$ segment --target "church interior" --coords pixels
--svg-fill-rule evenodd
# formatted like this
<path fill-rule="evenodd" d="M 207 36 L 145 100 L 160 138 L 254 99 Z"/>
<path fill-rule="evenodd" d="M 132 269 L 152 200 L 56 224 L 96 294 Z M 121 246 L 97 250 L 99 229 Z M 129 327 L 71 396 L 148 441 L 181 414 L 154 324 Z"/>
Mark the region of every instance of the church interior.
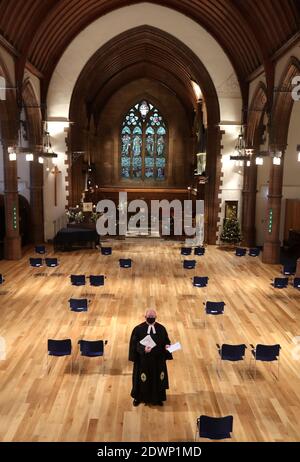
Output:
<path fill-rule="evenodd" d="M 0 0 L 0 442 L 138 442 L 186 442 L 218 440 L 236 442 L 300 442 L 300 5 L 299 0 Z M 166 327 L 171 344 L 181 344 L 167 363 L 169 385 L 163 405 L 132 402 L 133 363 L 128 359 L 129 340 L 134 327 L 144 322 L 147 309 L 156 310 L 158 323 Z M 189 216 L 194 235 L 174 213 L 172 204 L 183 208 L 190 203 Z M 208 433 L 204 416 L 219 428 L 229 422 L 230 430 Z M 153 216 L 152 204 L 163 201 L 171 208 Z M 100 223 L 113 222 L 113 233 L 99 233 Z M 99 348 L 89 353 L 84 346 L 86 340 Z M 62 351 L 55 341 L 65 341 Z M 149 380 L 143 372 L 139 380 Z"/>

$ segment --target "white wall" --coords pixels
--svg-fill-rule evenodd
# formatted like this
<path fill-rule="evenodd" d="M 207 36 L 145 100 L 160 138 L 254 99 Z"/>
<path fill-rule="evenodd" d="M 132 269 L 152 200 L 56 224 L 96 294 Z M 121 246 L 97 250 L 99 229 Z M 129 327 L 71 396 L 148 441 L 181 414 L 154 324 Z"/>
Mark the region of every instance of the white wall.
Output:
<path fill-rule="evenodd" d="M 48 127 L 54 152 L 58 154 L 58 158 L 55 162 L 60 173 L 57 176 L 57 205 L 55 206 L 54 198 L 55 196 L 55 174 L 53 173 L 54 165 L 54 161 L 49 160 L 45 162 L 44 167 L 44 213 L 45 221 L 44 225 L 45 229 L 45 238 L 46 240 L 54 238 L 55 233 L 56 223 L 61 217 L 65 216 L 65 208 L 67 204 L 67 195 L 65 189 L 67 184 L 65 180 L 66 173 L 66 168 L 65 161 L 67 158 L 66 154 L 67 148 L 65 141 L 67 135 L 66 130 L 67 126 L 65 123 L 57 122 L 48 123 Z"/>
<path fill-rule="evenodd" d="M 235 161 L 230 160 L 230 155 L 233 155 L 237 139 L 240 132 L 240 123 L 238 120 L 235 125 L 222 125 L 221 128 L 225 133 L 222 138 L 222 143 L 223 147 L 222 152 L 222 165 L 221 176 L 222 180 L 221 193 L 219 197 L 221 200 L 221 211 L 218 216 L 218 222 L 217 241 L 219 242 L 220 235 L 223 227 L 223 220 L 225 216 L 225 201 L 238 201 L 238 219 L 241 224 L 242 191 L 243 185 L 243 167 L 239 167 L 235 165 Z"/>
<path fill-rule="evenodd" d="M 300 142 L 300 100 L 294 103 L 290 121 L 290 124 L 288 138 L 288 146 L 285 154 L 283 184 L 283 195 L 281 215 L 280 238 L 283 241 L 284 229 L 286 199 L 300 199 L 300 162 L 297 161 L 297 156 L 296 147 Z"/>

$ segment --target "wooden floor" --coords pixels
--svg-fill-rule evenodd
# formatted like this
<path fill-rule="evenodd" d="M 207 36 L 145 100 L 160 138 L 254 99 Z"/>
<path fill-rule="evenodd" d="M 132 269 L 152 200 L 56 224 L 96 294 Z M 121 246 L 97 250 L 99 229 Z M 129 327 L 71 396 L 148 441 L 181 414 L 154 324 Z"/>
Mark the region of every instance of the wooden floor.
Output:
<path fill-rule="evenodd" d="M 6 281 L 0 288 L 0 335 L 5 339 L 7 348 L 6 360 L 0 361 L 0 441 L 193 441 L 196 418 L 201 414 L 218 416 L 232 414 L 234 418 L 233 441 L 300 441 L 300 360 L 296 360 L 292 354 L 296 347 L 292 339 L 300 333 L 300 291 L 292 288 L 277 290 L 270 287 L 270 279 L 279 274 L 280 266 L 262 265 L 260 258 L 236 257 L 232 253 L 213 246 L 208 247 L 205 257 L 196 257 L 198 262 L 196 271 L 183 270 L 179 248 L 181 244 L 145 239 L 113 242 L 113 255 L 104 257 L 96 249 L 69 253 L 59 253 L 60 266 L 55 269 L 33 269 L 28 266 L 29 251 L 19 262 L 0 261 L 0 272 L 5 275 Z M 128 342 L 132 328 L 143 320 L 144 310 L 149 307 L 157 309 L 159 321 L 166 326 L 172 342 L 181 341 L 183 351 L 174 353 L 174 361 L 168 362 L 170 385 L 165 406 L 160 408 L 141 405 L 134 409 L 130 395 L 132 364 L 128 362 Z M 249 371 L 250 343 L 281 344 L 281 376 L 279 381 L 275 379 L 276 365 L 259 364 L 255 382 Z M 99 359 L 85 359 L 83 374 L 78 375 L 78 353 L 77 342 L 80 338 L 91 339 L 109 339 L 106 353 L 105 374 L 101 375 Z M 218 343 L 244 343 L 248 345 L 245 365 L 224 363 L 221 374 L 216 372 Z M 46 370 L 47 338 L 72 338 L 74 365 L 70 374 L 68 358 L 52 358 L 49 375 Z M 71 287 L 68 276 L 71 272 L 79 274 L 105 274 L 107 279 L 104 287 Z M 211 300 L 224 300 L 226 314 L 221 318 L 209 318 L 204 328 L 203 302 L 206 296 Z M 68 300 L 71 296 L 88 298 L 92 301 L 88 313 L 69 312 Z M 209 275 L 208 290 L 193 288 L 191 281 L 193 275 Z M 122 257 L 132 257 L 133 269 L 119 269 L 117 260 Z"/>

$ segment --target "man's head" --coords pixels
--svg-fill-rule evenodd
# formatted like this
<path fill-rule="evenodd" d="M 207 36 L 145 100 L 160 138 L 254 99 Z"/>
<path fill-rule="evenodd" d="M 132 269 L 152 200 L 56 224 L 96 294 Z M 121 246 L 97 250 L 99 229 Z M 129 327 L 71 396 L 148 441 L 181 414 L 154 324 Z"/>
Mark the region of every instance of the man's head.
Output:
<path fill-rule="evenodd" d="M 157 315 L 155 310 L 153 309 L 148 309 L 147 311 L 146 309 L 145 316 L 146 322 L 149 324 L 153 324 L 155 322 Z"/>

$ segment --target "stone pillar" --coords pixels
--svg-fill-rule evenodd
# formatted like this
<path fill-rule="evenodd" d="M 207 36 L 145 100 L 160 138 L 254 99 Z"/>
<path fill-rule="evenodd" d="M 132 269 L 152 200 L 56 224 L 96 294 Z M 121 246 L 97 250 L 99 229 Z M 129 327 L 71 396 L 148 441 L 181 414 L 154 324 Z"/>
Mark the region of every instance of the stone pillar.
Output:
<path fill-rule="evenodd" d="M 242 197 L 242 225 L 243 245 L 250 247 L 256 246 L 256 231 L 255 227 L 256 215 L 256 204 L 257 182 L 257 167 L 254 158 L 251 159 L 251 164 L 249 167 L 245 166 L 244 169 L 244 179 Z"/>
<path fill-rule="evenodd" d="M 32 232 L 32 239 L 35 244 L 44 243 L 44 224 L 43 201 L 43 165 L 38 162 L 38 157 L 39 156 L 35 155 L 34 161 L 30 163 L 30 200 L 31 210 Z"/>
<path fill-rule="evenodd" d="M 279 238 L 281 209 L 283 176 L 284 162 L 284 157 L 282 156 L 280 165 L 275 165 L 271 162 L 269 181 L 268 201 L 267 205 L 266 216 L 265 233 L 264 246 L 262 260 L 264 263 L 275 264 L 279 263 L 280 259 L 280 242 Z"/>
<path fill-rule="evenodd" d="M 22 255 L 21 248 L 21 238 L 19 232 L 19 205 L 17 171 L 17 161 L 9 161 L 8 147 L 16 144 L 16 140 L 12 140 L 10 141 L 6 140 L 3 144 L 4 181 L 5 185 L 4 197 L 5 205 L 5 214 L 6 232 L 4 240 L 4 258 L 10 260 L 15 260 L 20 259 Z"/>

